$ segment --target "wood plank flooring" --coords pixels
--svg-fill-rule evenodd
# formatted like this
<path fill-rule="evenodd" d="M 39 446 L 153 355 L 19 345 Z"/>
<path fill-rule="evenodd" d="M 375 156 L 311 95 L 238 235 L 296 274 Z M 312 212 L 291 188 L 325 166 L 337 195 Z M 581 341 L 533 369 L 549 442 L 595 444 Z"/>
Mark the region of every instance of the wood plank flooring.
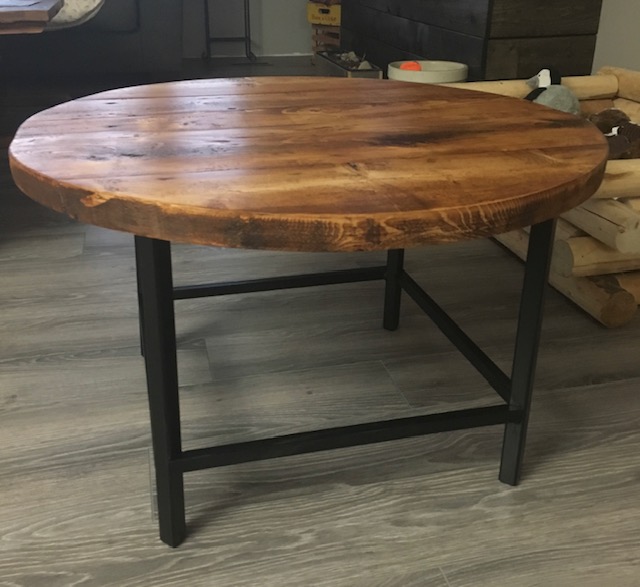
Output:
<path fill-rule="evenodd" d="M 139 355 L 132 236 L 76 224 L 29 201 L 13 188 L 1 152 L 0 205 L 0 587 L 311 586 L 385 587 L 582 586 L 640 587 L 640 320 L 616 330 L 606 331 L 553 291 L 549 293 L 523 483 L 515 489 L 497 482 L 501 431 L 498 426 L 187 474 L 186 487 L 189 538 L 175 551 L 159 542 L 152 503 L 148 420 L 143 364 Z M 494 403 L 495 395 L 409 300 L 404 301 L 401 328 L 393 334 L 380 328 L 382 283 L 369 283 L 176 302 L 185 446 L 191 447 L 393 416 Z M 407 264 L 416 277 L 504 369 L 509 365 L 522 272 L 520 263 L 489 240 L 410 251 Z M 174 246 L 175 282 L 186 283 L 379 263 L 380 254 L 311 255 L 222 250 Z"/>

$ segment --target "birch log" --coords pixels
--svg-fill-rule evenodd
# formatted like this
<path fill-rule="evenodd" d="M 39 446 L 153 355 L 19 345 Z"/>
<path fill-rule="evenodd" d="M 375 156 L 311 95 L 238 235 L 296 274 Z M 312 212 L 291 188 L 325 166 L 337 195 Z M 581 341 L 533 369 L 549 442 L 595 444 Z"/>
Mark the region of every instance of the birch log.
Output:
<path fill-rule="evenodd" d="M 591 199 L 579 206 L 563 214 L 564 218 L 597 239 L 620 252 L 640 254 L 640 213 L 629 206 L 615 200 L 595 200 Z"/>
<path fill-rule="evenodd" d="M 619 286 L 617 281 L 610 276 L 592 277 L 564 277 L 552 271 L 549 276 L 550 284 L 606 327 L 611 328 L 621 326 L 631 321 L 637 310 L 636 300 L 632 294 Z M 526 259 L 528 240 L 528 235 L 521 229 L 493 237 L 522 259 Z"/>
<path fill-rule="evenodd" d="M 622 253 L 604 244 L 590 236 L 583 236 L 555 241 L 553 269 L 566 278 L 570 276 L 579 277 L 609 274 L 640 269 L 640 255 L 633 253 Z"/>
<path fill-rule="evenodd" d="M 581 236 L 585 236 L 586 233 L 577 227 L 573 225 L 567 221 L 561 218 L 559 218 L 556 223 L 555 236 L 556 240 L 565 240 L 569 238 L 577 237 Z"/>
<path fill-rule="evenodd" d="M 562 78 L 562 84 L 572 90 L 579 100 L 609 99 L 618 96 L 618 77 L 612 73 L 594 76 L 570 76 Z M 495 81 L 483 81 L 467 83 L 452 83 L 444 85 L 514 97 L 523 98 L 531 91 L 531 87 L 523 80 L 499 80 Z"/>
<path fill-rule="evenodd" d="M 581 236 L 585 236 L 587 234 L 577 227 L 571 224 L 567 221 L 559 217 L 556 222 L 556 227 L 554 237 L 557 240 L 564 240 L 575 237 Z M 531 227 L 525 227 L 524 229 L 529 235 Z"/>
<path fill-rule="evenodd" d="M 598 71 L 598 75 L 614 75 L 618 81 L 618 89 L 616 93 L 619 97 L 640 102 L 640 72 L 618 67 L 610 66 L 604 66 Z"/>
<path fill-rule="evenodd" d="M 605 174 L 603 181 L 600 187 L 592 197 L 597 199 L 628 198 L 640 197 L 640 159 L 627 159 L 625 160 L 612 160 L 607 162 Z"/>

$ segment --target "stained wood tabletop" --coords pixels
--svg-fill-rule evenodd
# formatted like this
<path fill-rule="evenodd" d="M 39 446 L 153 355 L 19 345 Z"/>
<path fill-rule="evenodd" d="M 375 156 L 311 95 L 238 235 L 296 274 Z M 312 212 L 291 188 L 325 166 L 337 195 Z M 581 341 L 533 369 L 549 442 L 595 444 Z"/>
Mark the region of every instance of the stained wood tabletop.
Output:
<path fill-rule="evenodd" d="M 522 100 L 456 88 L 366 79 L 295 77 L 264 77 L 183 81 L 119 89 L 64 103 L 34 116 L 22 125 L 9 149 L 12 174 L 21 190 L 39 203 L 87 223 L 165 240 L 242 248 L 313 251 L 384 250 L 488 236 L 550 219 L 586 200 L 601 184 L 608 148 L 600 131 L 582 119 Z"/>
<path fill-rule="evenodd" d="M 59 11 L 64 4 L 64 0 L 0 0 L 0 34 L 37 33 L 42 32 L 48 23 Z"/>

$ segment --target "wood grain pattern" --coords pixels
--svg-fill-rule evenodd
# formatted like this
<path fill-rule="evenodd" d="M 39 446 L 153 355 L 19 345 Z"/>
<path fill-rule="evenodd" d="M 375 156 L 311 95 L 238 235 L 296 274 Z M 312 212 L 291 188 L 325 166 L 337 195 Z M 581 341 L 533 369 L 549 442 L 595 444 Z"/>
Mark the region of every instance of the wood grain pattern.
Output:
<path fill-rule="evenodd" d="M 117 90 L 57 106 L 31 118 L 19 130 L 10 148 L 11 171 L 18 186 L 34 200 L 84 222 L 167 240 L 245 248 L 314 251 L 378 250 L 452 241 L 489 235 L 551 218 L 589 198 L 602 179 L 607 149 L 602 135 L 589 124 L 574 117 L 519 100 L 458 89 L 387 81 L 304 78 L 256 78 L 239 80 L 196 80 Z"/>

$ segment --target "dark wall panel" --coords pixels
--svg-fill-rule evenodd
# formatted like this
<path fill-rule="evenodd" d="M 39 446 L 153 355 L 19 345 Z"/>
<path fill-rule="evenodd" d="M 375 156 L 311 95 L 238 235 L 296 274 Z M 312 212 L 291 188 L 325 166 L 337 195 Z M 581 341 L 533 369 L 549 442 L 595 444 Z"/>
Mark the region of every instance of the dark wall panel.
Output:
<path fill-rule="evenodd" d="M 494 0 L 491 25 L 489 37 L 497 38 L 539 37 L 577 35 L 595 35 L 598 30 L 602 0 Z"/>
<path fill-rule="evenodd" d="M 357 4 L 387 14 L 475 36 L 485 37 L 488 24 L 489 0 L 457 0 L 453 1 L 431 0 L 342 0 L 343 8 L 348 4 Z M 351 12 L 352 8 L 347 6 L 347 11 Z"/>
<path fill-rule="evenodd" d="M 580 75 L 590 75 L 592 65 L 592 56 L 595 49 L 596 36 L 572 36 L 565 37 L 522 39 L 497 39 L 489 41 L 486 69 L 486 79 L 491 80 L 514 78 L 527 78 L 533 76 L 541 69 L 548 66 L 555 66 L 563 76 Z"/>

